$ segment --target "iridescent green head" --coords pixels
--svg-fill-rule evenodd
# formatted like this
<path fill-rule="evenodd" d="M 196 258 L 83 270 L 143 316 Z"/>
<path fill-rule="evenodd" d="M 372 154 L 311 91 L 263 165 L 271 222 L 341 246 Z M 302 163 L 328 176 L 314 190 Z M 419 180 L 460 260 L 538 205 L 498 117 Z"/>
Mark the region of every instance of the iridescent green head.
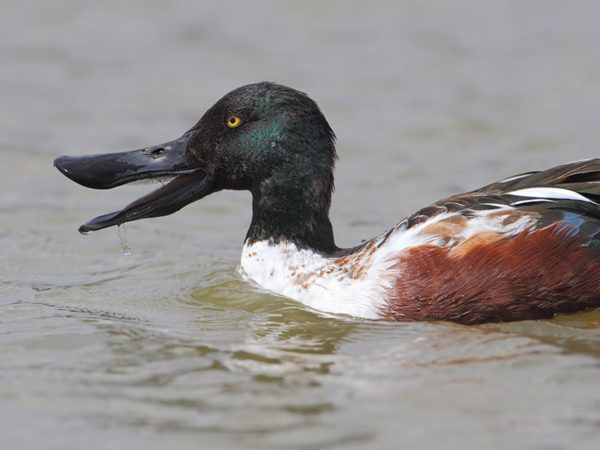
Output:
<path fill-rule="evenodd" d="M 168 176 L 176 176 L 173 181 L 119 211 L 98 217 L 83 225 L 79 231 L 86 232 L 143 218 L 171 214 L 184 206 L 209 194 L 224 189 L 249 190 L 253 196 L 253 217 L 247 240 L 290 240 L 302 247 L 308 247 L 325 252 L 335 251 L 335 246 L 328 215 L 333 187 L 333 172 L 336 156 L 334 142 L 335 136 L 317 104 L 302 92 L 273 83 L 262 82 L 241 87 L 227 94 L 206 112 L 195 126 L 177 140 L 129 152 L 79 157 L 60 157 L 55 162 L 55 166 L 68 177 L 85 186 L 102 189 L 114 187 L 135 180 Z"/>

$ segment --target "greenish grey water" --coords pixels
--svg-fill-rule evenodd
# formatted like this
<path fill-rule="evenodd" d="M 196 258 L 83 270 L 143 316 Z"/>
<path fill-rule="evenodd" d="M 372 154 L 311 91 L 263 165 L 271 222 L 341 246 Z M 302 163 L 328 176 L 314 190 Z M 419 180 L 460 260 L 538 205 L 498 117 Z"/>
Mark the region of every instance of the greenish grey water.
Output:
<path fill-rule="evenodd" d="M 339 245 L 349 246 L 379 233 L 410 212 L 441 197 L 523 171 L 599 155 L 600 69 L 600 5 L 590 1 L 499 1 L 249 2 L 143 1 L 89 3 L 61 0 L 49 3 L 5 1 L 0 6 L 0 98 L 0 249 L 0 447 L 9 449 L 44 448 L 140 449 L 218 447 L 225 448 L 597 448 L 600 444 L 600 311 L 543 321 L 467 327 L 441 323 L 392 324 L 324 315 L 243 282 L 237 271 L 240 247 L 250 216 L 248 193 L 218 193 L 170 217 L 127 224 L 127 240 L 134 252 L 125 258 L 116 229 L 79 236 L 76 228 L 91 217 L 117 209 L 153 188 L 142 184 L 105 192 L 82 189 L 57 173 L 50 163 L 58 155 L 108 152 L 142 147 L 178 137 L 220 96 L 243 83 L 271 79 L 305 90 L 320 104 L 338 136 L 339 163 L 332 216 Z"/>

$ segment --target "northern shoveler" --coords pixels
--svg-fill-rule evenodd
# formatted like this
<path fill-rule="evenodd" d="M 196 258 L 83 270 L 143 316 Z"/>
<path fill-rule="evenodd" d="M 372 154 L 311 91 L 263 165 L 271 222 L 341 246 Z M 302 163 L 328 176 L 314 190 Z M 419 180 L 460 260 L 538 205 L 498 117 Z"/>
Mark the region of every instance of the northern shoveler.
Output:
<path fill-rule="evenodd" d="M 190 203 L 222 189 L 249 190 L 252 194 L 252 219 L 243 245 L 241 267 L 248 277 L 263 287 L 322 311 L 373 319 L 405 321 L 447 320 L 468 324 L 542 318 L 600 307 L 600 158 L 572 163 L 542 171 L 522 173 L 471 192 L 446 198 L 407 217 L 385 233 L 351 249 L 337 248 L 329 218 L 336 155 L 334 134 L 317 104 L 302 92 L 268 81 L 241 87 L 220 98 L 189 131 L 175 141 L 130 152 L 59 158 L 53 163 L 66 176 L 84 186 L 99 189 L 112 188 L 135 180 L 160 177 L 175 177 L 171 182 L 115 212 L 97 217 L 79 228 L 84 233 L 142 218 L 170 215 Z"/>

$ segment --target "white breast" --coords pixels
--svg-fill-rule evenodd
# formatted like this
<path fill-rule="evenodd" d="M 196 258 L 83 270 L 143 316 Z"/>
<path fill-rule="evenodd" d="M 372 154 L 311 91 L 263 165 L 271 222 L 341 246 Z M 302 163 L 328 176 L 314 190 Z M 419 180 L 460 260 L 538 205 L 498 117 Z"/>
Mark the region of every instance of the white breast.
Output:
<path fill-rule="evenodd" d="M 299 249 L 292 243 L 271 244 L 266 241 L 259 241 L 250 245 L 245 244 L 242 251 L 241 266 L 247 276 L 263 287 L 319 310 L 339 314 L 346 314 L 358 317 L 374 319 L 379 318 L 379 312 L 383 305 L 386 285 L 388 281 L 382 278 L 381 274 L 374 274 L 375 270 L 366 271 L 359 274 L 354 271 L 351 262 L 342 258 L 327 258 L 309 250 Z"/>

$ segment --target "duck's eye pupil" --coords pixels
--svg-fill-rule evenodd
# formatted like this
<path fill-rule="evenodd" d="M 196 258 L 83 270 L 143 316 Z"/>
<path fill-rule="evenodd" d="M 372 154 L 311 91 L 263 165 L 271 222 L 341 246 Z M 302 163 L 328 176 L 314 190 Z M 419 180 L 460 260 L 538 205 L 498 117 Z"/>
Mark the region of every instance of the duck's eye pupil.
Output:
<path fill-rule="evenodd" d="M 234 128 L 240 125 L 242 122 L 241 118 L 237 116 L 230 116 L 227 120 L 227 125 L 232 128 Z"/>

